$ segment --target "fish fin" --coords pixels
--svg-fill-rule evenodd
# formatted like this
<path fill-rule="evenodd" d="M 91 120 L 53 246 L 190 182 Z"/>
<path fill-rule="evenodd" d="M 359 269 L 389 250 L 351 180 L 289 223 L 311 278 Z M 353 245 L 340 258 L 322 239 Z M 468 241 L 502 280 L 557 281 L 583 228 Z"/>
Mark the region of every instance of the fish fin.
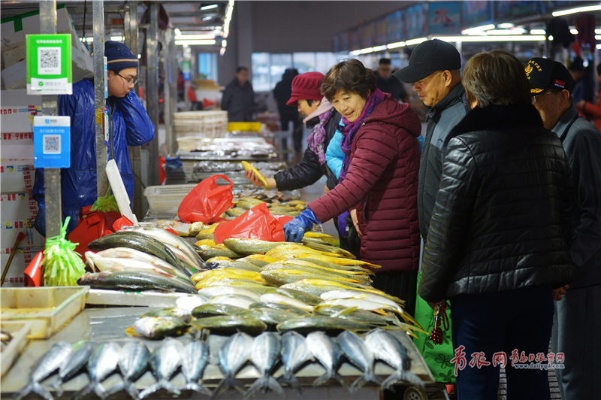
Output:
<path fill-rule="evenodd" d="M 322 385 L 328 381 L 332 377 L 330 373 L 327 372 L 325 373 L 319 377 L 313 382 L 313 386 L 318 386 Z"/>
<path fill-rule="evenodd" d="M 284 393 L 283 389 L 277 380 L 271 376 L 267 376 L 267 387 L 272 391 L 279 394 L 279 395 L 283 395 Z"/>
<path fill-rule="evenodd" d="M 413 373 L 409 371 L 404 370 L 401 375 L 401 379 L 408 382 L 413 385 L 418 386 L 422 388 L 424 387 L 424 383 L 422 379 L 421 379 Z"/>
<path fill-rule="evenodd" d="M 158 382 L 146 388 L 141 392 L 139 393 L 139 397 L 140 399 L 144 398 L 149 395 L 155 392 L 161 388 L 162 386 L 160 382 Z"/>
<path fill-rule="evenodd" d="M 333 376 L 334 379 L 339 382 L 342 387 L 346 387 L 348 386 L 346 382 L 342 377 L 341 375 L 340 375 L 336 372 Z"/>
<path fill-rule="evenodd" d="M 230 388 L 234 388 L 241 393 L 245 393 L 243 385 L 239 382 L 231 375 L 227 375 L 219 384 L 213 393 L 212 398 L 213 399 L 217 398 L 223 391 Z"/>
<path fill-rule="evenodd" d="M 178 397 L 181 393 L 178 388 L 177 388 L 172 384 L 168 381 L 163 379 L 151 386 L 145 389 L 140 393 L 139 398 L 143 398 L 159 390 L 160 389 L 164 389 Z"/>
<path fill-rule="evenodd" d="M 350 391 L 353 392 L 357 391 L 359 389 L 369 382 L 373 382 L 380 385 L 381 381 L 374 375 L 373 371 L 369 371 L 371 372 L 367 372 L 361 376 L 352 383 L 350 387 Z"/>

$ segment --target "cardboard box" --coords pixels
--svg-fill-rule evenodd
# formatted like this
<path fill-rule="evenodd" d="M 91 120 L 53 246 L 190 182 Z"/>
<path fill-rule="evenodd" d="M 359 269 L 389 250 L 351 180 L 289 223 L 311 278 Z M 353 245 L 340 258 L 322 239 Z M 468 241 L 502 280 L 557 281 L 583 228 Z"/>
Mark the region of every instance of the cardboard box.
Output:
<path fill-rule="evenodd" d="M 25 46 L 22 46 L 19 42 L 14 44 L 5 46 L 2 47 L 2 70 L 17 63 L 25 59 Z"/>

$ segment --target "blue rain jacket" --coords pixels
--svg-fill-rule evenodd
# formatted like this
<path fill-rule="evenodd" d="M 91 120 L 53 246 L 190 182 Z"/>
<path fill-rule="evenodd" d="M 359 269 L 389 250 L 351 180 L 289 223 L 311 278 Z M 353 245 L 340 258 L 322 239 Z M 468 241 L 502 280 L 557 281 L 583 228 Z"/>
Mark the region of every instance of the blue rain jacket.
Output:
<path fill-rule="evenodd" d="M 58 95 L 58 115 L 71 117 L 71 168 L 61 169 L 62 214 L 63 221 L 67 216 L 71 216 L 68 233 L 77 226 L 81 208 L 93 204 L 97 197 L 95 120 L 94 83 L 89 79 L 84 79 L 73 85 L 73 95 Z M 109 112 L 109 139 L 107 145 L 108 160 L 115 159 L 130 199 L 133 200 L 134 178 L 127 146 L 139 146 L 149 142 L 154 138 L 154 126 L 140 100 L 131 90 L 125 98 L 110 97 L 107 101 L 107 108 Z M 38 213 L 34 226 L 45 237 L 44 169 L 36 169 L 33 195 L 38 204 Z"/>

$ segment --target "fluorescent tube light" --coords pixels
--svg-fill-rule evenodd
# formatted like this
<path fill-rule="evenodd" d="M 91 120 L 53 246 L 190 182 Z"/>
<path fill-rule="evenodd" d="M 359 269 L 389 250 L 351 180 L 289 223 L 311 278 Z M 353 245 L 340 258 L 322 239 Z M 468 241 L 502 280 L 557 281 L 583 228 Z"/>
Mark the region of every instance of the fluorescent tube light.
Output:
<path fill-rule="evenodd" d="M 552 12 L 552 16 L 555 17 L 569 15 L 579 13 L 597 11 L 601 11 L 601 3 L 596 5 L 584 6 L 575 8 L 557 11 Z"/>

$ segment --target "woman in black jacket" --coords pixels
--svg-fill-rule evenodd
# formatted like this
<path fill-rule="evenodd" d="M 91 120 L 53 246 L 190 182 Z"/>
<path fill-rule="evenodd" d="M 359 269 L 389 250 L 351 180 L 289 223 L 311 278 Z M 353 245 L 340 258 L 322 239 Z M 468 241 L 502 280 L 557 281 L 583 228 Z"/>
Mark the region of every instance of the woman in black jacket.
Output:
<path fill-rule="evenodd" d="M 549 399 L 549 390 L 545 365 L 560 362 L 551 359 L 548 350 L 553 314 L 552 291 L 570 281 L 574 268 L 568 253 L 571 195 L 569 184 L 569 169 L 562 146 L 556 135 L 544 128 L 538 113 L 531 103 L 529 86 L 522 64 L 512 55 L 502 50 L 476 54 L 465 66 L 463 82 L 472 111 L 454 128 L 447 145 L 440 188 L 437 194 L 422 264 L 423 274 L 418 293 L 433 306 L 450 298 L 453 324 L 454 359 L 459 399 L 496 399 L 499 377 L 498 365 L 505 366 L 508 380 L 508 399 Z"/>

